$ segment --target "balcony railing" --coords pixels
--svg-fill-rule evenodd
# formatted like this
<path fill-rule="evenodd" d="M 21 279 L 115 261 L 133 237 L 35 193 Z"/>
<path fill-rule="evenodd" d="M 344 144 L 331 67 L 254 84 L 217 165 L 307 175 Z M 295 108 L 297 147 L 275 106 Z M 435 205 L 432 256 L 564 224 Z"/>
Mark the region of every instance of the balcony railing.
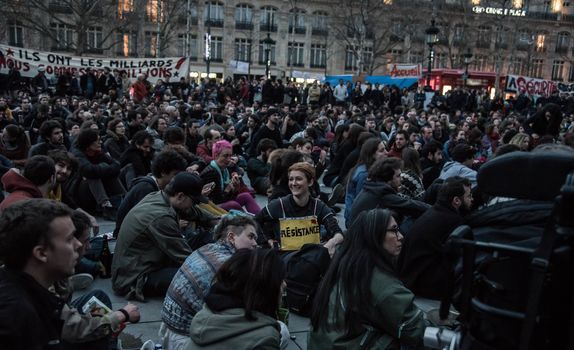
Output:
<path fill-rule="evenodd" d="M 300 62 L 294 62 L 292 63 L 288 62 L 288 66 L 295 67 L 304 67 L 305 65 L 304 63 Z"/>
<path fill-rule="evenodd" d="M 325 28 L 312 28 L 312 30 L 311 34 L 314 36 L 327 36 L 328 34 L 328 30 Z"/>
<path fill-rule="evenodd" d="M 207 26 L 221 28 L 224 26 L 224 22 L 223 19 L 209 19 L 205 21 L 205 26 Z"/>
<path fill-rule="evenodd" d="M 315 64 L 311 63 L 310 66 L 310 68 L 325 68 L 326 66 L 326 64 Z"/>
<path fill-rule="evenodd" d="M 182 14 L 177 17 L 177 22 L 180 24 L 187 24 L 188 17 L 184 14 Z M 197 25 L 198 23 L 198 18 L 196 17 L 190 17 L 190 24 L 193 25 Z"/>
<path fill-rule="evenodd" d="M 507 42 L 499 42 L 495 43 L 495 48 L 498 49 L 507 49 L 509 45 L 508 44 Z"/>
<path fill-rule="evenodd" d="M 266 65 L 266 61 L 264 60 L 258 60 L 258 64 L 261 65 Z M 276 65 L 276 62 L 275 61 L 271 61 L 270 64 L 272 65 Z"/>
<path fill-rule="evenodd" d="M 236 22 L 235 27 L 236 29 L 241 30 L 251 30 L 255 27 L 254 26 L 252 22 Z"/>
<path fill-rule="evenodd" d="M 103 54 L 104 52 L 105 51 L 101 48 L 88 48 L 84 51 L 87 53 L 98 54 Z"/>
<path fill-rule="evenodd" d="M 260 26 L 260 31 L 265 32 L 277 32 L 277 26 L 278 25 L 274 24 L 261 23 Z"/>
<path fill-rule="evenodd" d="M 389 37 L 389 41 L 392 43 L 398 43 L 403 41 L 403 38 L 398 35 L 394 34 L 391 34 Z"/>
<path fill-rule="evenodd" d="M 306 28 L 304 27 L 294 26 L 296 27 L 290 26 L 289 27 L 289 33 L 301 34 L 302 35 L 306 34 Z"/>

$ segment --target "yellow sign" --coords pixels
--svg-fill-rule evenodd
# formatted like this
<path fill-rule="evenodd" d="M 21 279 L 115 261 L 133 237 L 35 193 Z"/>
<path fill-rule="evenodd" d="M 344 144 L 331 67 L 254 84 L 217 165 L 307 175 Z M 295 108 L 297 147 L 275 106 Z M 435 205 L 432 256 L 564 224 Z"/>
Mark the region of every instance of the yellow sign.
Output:
<path fill-rule="evenodd" d="M 281 250 L 286 251 L 290 251 L 299 250 L 303 245 L 308 243 L 319 244 L 320 242 L 320 228 L 316 216 L 307 216 L 309 217 L 289 218 L 280 218 L 279 221 L 280 228 Z"/>

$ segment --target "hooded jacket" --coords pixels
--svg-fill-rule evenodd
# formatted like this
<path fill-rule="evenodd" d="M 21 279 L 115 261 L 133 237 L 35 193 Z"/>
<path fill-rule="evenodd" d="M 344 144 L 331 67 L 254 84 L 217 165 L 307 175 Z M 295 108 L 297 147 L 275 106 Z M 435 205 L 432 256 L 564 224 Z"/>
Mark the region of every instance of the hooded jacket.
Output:
<path fill-rule="evenodd" d="M 11 169 L 2 176 L 1 180 L 4 187 L 5 191 L 11 193 L 0 204 L 0 210 L 3 210 L 9 206 L 19 201 L 35 198 L 44 198 L 38 187 L 29 180 L 17 172 Z"/>
<path fill-rule="evenodd" d="M 112 266 L 112 286 L 115 293 L 143 301 L 143 288 L 150 272 L 175 265 L 180 266 L 191 252 L 191 249 L 181 234 L 178 222 L 179 218 L 177 214 L 162 191 L 158 191 L 148 195 L 127 214 L 121 227 L 115 249 Z"/>
<path fill-rule="evenodd" d="M 405 216 L 418 217 L 424 213 L 430 206 L 423 202 L 405 198 L 399 195 L 395 189 L 385 182 L 380 182 L 368 180 L 365 184 L 362 191 L 358 195 L 353 203 L 348 227 L 350 226 L 359 214 L 363 211 L 379 207 L 396 211 L 399 214 Z"/>
<path fill-rule="evenodd" d="M 205 305 L 203 309 L 194 316 L 190 332 L 190 336 L 192 341 L 187 350 L 206 349 L 257 349 L 259 350 L 270 349 L 278 350 L 280 345 L 280 335 L 278 321 L 264 314 L 257 312 L 252 312 L 257 319 L 252 321 L 245 318 L 244 314 L 245 310 L 241 308 L 234 308 L 215 313 Z"/>
<path fill-rule="evenodd" d="M 439 178 L 444 180 L 451 177 L 458 176 L 466 178 L 470 180 L 472 188 L 476 187 L 477 183 L 477 172 L 474 170 L 468 167 L 463 164 L 456 161 L 448 161 L 444 165 Z"/>

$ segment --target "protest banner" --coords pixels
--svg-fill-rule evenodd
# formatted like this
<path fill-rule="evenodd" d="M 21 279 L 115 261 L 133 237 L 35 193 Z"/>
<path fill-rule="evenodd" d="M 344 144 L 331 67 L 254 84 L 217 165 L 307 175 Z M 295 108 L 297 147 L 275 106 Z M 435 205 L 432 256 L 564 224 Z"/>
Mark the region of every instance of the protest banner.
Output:
<path fill-rule="evenodd" d="M 38 72 L 38 68 L 42 67 L 47 77 L 51 78 L 55 73 L 62 74 L 66 72 L 84 74 L 88 68 L 94 71 L 99 71 L 105 68 L 115 69 L 126 72 L 129 78 L 134 79 L 141 73 L 146 74 L 150 82 L 155 83 L 158 79 L 175 81 L 186 75 L 188 71 L 189 61 L 186 57 L 144 58 L 118 58 L 75 56 L 64 53 L 56 53 L 9 46 L 0 44 L 0 74 L 7 74 L 10 68 L 15 67 L 23 77 L 34 77 Z"/>
<path fill-rule="evenodd" d="M 420 64 L 414 64 L 416 65 L 408 64 L 389 64 L 387 67 L 389 74 L 391 78 L 420 78 L 422 75 L 422 69 Z"/>
<path fill-rule="evenodd" d="M 534 78 L 516 75 L 507 75 L 506 91 L 510 92 L 519 93 L 526 93 L 533 96 L 542 96 L 549 97 L 553 92 L 558 90 L 558 86 L 554 81 Z"/>

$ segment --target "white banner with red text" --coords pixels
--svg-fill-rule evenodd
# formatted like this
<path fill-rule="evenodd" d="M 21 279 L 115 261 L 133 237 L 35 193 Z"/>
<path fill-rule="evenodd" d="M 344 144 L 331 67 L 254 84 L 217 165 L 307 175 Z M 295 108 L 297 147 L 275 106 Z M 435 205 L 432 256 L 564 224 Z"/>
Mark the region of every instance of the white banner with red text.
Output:
<path fill-rule="evenodd" d="M 159 79 L 174 82 L 185 76 L 188 72 L 189 60 L 185 57 L 147 58 L 112 58 L 81 56 L 74 56 L 62 53 L 47 52 L 4 45 L 0 44 L 0 74 L 8 74 L 10 68 L 15 67 L 23 77 L 34 77 L 38 72 L 38 68 L 43 68 L 47 77 L 52 77 L 56 72 L 60 73 L 69 72 L 73 75 L 77 72 L 83 75 L 88 68 L 94 71 L 100 71 L 107 67 L 113 70 L 125 71 L 130 79 L 135 79 L 139 73 L 147 74 L 149 82 L 155 83 Z"/>
<path fill-rule="evenodd" d="M 522 93 L 526 93 L 533 96 L 542 96 L 549 97 L 553 92 L 558 90 L 558 84 L 554 81 L 535 78 L 528 77 L 517 75 L 507 75 L 506 90 L 507 92 Z"/>
<path fill-rule="evenodd" d="M 387 65 L 387 68 L 389 72 L 390 77 L 395 78 L 420 78 L 422 75 L 422 69 L 421 64 L 414 64 L 416 65 L 408 64 L 396 64 L 392 63 Z"/>

